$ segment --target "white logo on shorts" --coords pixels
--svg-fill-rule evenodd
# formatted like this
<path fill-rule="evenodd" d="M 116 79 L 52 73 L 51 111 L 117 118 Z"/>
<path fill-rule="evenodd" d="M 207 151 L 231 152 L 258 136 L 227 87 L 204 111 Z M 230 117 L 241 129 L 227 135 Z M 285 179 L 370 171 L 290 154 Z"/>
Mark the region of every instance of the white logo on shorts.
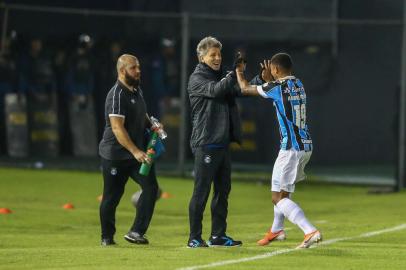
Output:
<path fill-rule="evenodd" d="M 117 173 L 117 169 L 113 167 L 111 170 L 111 175 L 116 175 Z"/>
<path fill-rule="evenodd" d="M 209 155 L 205 155 L 204 160 L 204 162 L 208 164 L 209 163 L 211 163 L 211 156 Z"/>
<path fill-rule="evenodd" d="M 131 103 L 134 104 L 135 104 L 135 99 L 131 99 Z"/>

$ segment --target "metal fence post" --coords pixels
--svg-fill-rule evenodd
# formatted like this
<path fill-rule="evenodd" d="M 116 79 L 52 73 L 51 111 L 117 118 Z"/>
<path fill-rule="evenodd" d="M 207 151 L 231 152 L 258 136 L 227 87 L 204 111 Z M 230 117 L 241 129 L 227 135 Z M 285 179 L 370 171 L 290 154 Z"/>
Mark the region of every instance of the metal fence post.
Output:
<path fill-rule="evenodd" d="M 185 177 L 185 155 L 186 150 L 185 148 L 186 144 L 186 140 L 187 124 L 186 125 L 187 117 L 187 77 L 189 57 L 189 41 L 190 37 L 189 28 L 189 13 L 182 13 L 182 34 L 181 57 L 181 119 L 179 137 L 178 154 L 179 152 L 178 161 L 178 170 L 181 175 Z"/>
<path fill-rule="evenodd" d="M 399 101 L 400 105 L 399 110 L 399 151 L 398 170 L 397 189 L 400 190 L 405 187 L 406 177 L 406 143 L 406 107 L 406 0 L 403 0 L 403 11 L 402 42 L 401 59 L 400 90 Z"/>
<path fill-rule="evenodd" d="M 332 0 L 332 12 L 331 16 L 332 22 L 332 54 L 334 59 L 337 59 L 338 53 L 338 46 L 339 30 L 339 26 L 338 22 L 339 16 L 339 0 Z"/>
<path fill-rule="evenodd" d="M 3 52 L 5 50 L 7 34 L 8 18 L 8 14 L 9 10 L 7 6 L 3 6 L 4 10 L 2 25 L 1 43 L 0 53 L 1 52 Z"/>

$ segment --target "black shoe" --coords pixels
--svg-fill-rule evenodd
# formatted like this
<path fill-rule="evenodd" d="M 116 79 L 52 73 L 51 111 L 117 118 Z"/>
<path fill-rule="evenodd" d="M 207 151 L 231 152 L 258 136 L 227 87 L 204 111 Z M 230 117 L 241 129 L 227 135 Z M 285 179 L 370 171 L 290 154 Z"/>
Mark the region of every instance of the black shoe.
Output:
<path fill-rule="evenodd" d="M 230 247 L 241 246 L 242 244 L 242 242 L 240 241 L 234 240 L 230 237 L 226 236 L 222 236 L 214 237 L 216 236 L 211 236 L 208 242 L 208 245 L 211 247 Z"/>
<path fill-rule="evenodd" d="M 188 241 L 187 247 L 190 248 L 195 248 L 208 247 L 207 243 L 204 240 L 200 239 L 192 239 Z"/>
<path fill-rule="evenodd" d="M 147 240 L 144 235 L 140 235 L 139 233 L 133 231 L 129 231 L 124 237 L 124 239 L 131 243 L 138 244 L 149 244 L 148 238 Z"/>
<path fill-rule="evenodd" d="M 114 238 L 105 238 L 101 240 L 101 246 L 107 246 L 116 245 L 116 242 L 112 239 Z"/>

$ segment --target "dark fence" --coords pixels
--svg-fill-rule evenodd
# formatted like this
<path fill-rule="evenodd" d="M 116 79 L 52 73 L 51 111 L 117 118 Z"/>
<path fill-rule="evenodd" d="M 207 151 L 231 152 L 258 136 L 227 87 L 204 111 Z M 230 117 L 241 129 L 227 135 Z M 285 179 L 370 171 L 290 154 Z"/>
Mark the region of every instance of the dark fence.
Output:
<path fill-rule="evenodd" d="M 167 151 L 159 165 L 185 170 L 193 159 L 188 146 L 190 131 L 189 109 L 185 90 L 186 82 L 196 63 L 195 48 L 201 38 L 208 35 L 216 36 L 223 44 L 223 62 L 226 69 L 230 67 L 235 51 L 244 51 L 248 59 L 248 77 L 254 77 L 259 70 L 259 62 L 281 51 L 291 53 L 294 63 L 294 74 L 304 82 L 309 102 L 307 117 L 315 146 L 312 161 L 313 167 L 367 168 L 383 168 L 382 179 L 393 179 L 398 158 L 398 149 L 402 31 L 402 20 L 387 18 L 357 20 L 350 18 L 339 18 L 339 11 L 332 0 L 331 5 L 325 5 L 325 11 L 312 17 L 248 16 L 185 13 L 181 14 L 97 11 L 55 8 L 33 8 L 21 6 L 2 6 L 0 19 L 3 23 L 2 57 L 15 63 L 11 79 L 3 78 L 12 87 L 1 87 L 2 103 L 6 94 L 13 93 L 1 107 L 4 114 L 2 122 L 2 138 L 7 142 L 0 150 L 5 159 L 18 156 L 97 156 L 97 145 L 104 125 L 103 107 L 104 97 L 116 79 L 114 67 L 118 55 L 124 52 L 133 53 L 141 59 L 142 83 L 150 113 L 160 118 L 168 130 Z M 238 101 L 243 122 L 243 144 L 231 146 L 234 161 L 246 168 L 262 165 L 270 170 L 278 151 L 279 135 L 274 109 L 269 101 L 258 98 L 242 98 Z M 41 63 L 48 72 L 48 89 L 30 89 L 35 70 Z M 36 60 L 32 57 L 36 39 L 41 42 L 40 58 Z M 82 65 L 88 68 L 77 70 Z"/>

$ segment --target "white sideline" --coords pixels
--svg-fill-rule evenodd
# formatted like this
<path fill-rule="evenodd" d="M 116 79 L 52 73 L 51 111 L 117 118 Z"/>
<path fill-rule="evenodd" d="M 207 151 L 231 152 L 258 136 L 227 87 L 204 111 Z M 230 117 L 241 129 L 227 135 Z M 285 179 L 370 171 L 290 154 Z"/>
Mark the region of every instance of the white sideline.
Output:
<path fill-rule="evenodd" d="M 176 270 L 194 270 L 214 267 L 227 265 L 256 260 L 263 259 L 271 257 L 282 254 L 289 253 L 295 251 L 302 250 L 293 248 L 291 249 L 287 249 L 279 250 L 251 257 L 244 258 L 232 260 L 228 260 L 211 263 L 210 264 L 193 266 L 183 268 L 179 268 Z M 320 243 L 319 245 L 327 245 L 332 244 L 338 242 L 360 238 L 365 238 L 374 236 L 390 232 L 406 229 L 406 224 L 402 224 L 395 227 L 390 228 L 377 231 L 367 232 L 369 233 L 364 233 L 360 235 L 352 237 L 348 237 L 338 238 L 327 240 Z M 315 244 L 312 248 L 317 247 Z"/>

